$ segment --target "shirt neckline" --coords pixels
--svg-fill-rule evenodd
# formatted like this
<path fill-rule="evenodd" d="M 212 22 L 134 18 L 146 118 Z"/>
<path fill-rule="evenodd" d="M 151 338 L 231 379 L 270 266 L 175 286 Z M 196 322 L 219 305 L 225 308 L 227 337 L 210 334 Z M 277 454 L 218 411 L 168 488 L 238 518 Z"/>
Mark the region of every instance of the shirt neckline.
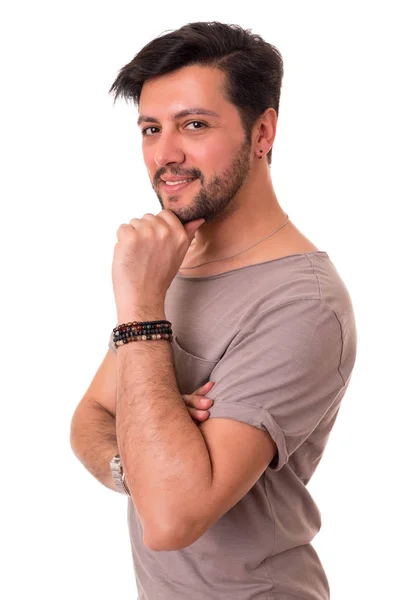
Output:
<path fill-rule="evenodd" d="M 326 251 L 317 250 L 319 251 L 306 252 L 304 253 L 299 253 L 288 255 L 274 259 L 240 267 L 219 274 L 195 277 L 183 275 L 178 272 L 177 271 L 176 278 L 183 280 L 203 280 L 214 279 L 232 274 L 242 270 L 256 267 L 267 264 L 294 258 L 296 257 L 311 256 L 320 255 L 318 256 L 330 258 L 329 257 Z"/>

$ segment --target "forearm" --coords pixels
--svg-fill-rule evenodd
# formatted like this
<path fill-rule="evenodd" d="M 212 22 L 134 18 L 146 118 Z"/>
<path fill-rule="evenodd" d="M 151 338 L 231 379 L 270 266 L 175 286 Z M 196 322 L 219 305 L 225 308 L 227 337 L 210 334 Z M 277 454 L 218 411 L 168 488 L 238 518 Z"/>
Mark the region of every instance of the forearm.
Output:
<path fill-rule="evenodd" d="M 179 391 L 173 366 L 172 350 L 169 342 L 161 340 L 129 343 L 117 349 L 117 384 L 116 429 L 118 443 L 126 477 L 131 490 L 133 499 L 144 527 L 146 543 L 157 544 L 157 540 L 168 539 L 169 535 L 183 536 L 190 525 L 190 515 L 196 515 L 199 498 L 207 498 L 207 491 L 211 485 L 212 473 L 210 456 L 201 432 L 191 418 Z M 130 485 L 133 480 L 135 485 Z"/>
<path fill-rule="evenodd" d="M 114 491 L 117 491 L 114 482 L 109 464 L 111 459 L 119 452 L 118 447 L 116 433 L 116 422 L 115 417 L 101 406 L 94 402 L 88 401 L 76 409 L 71 424 L 70 444 L 74 453 L 87 470 L 101 483 Z"/>

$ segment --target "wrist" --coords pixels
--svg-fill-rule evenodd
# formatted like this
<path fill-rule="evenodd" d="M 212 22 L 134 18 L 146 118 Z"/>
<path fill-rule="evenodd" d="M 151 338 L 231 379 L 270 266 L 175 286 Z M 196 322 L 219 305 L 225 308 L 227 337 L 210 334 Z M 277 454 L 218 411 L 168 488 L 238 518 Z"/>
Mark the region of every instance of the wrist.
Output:
<path fill-rule="evenodd" d="M 114 487 L 116 491 L 125 495 L 130 495 L 130 491 L 126 481 L 125 480 L 125 475 L 120 455 L 118 453 L 113 457 L 109 463 L 112 477 L 114 481 Z"/>
<path fill-rule="evenodd" d="M 166 317 L 164 308 L 164 304 L 158 305 L 146 306 L 142 305 L 138 306 L 134 305 L 128 309 L 122 310 L 117 312 L 117 316 L 118 324 L 126 323 L 136 321 L 147 321 L 166 320 Z"/>
<path fill-rule="evenodd" d="M 122 480 L 123 486 L 128 495 L 131 496 L 130 490 L 126 479 L 124 471 L 122 475 Z"/>

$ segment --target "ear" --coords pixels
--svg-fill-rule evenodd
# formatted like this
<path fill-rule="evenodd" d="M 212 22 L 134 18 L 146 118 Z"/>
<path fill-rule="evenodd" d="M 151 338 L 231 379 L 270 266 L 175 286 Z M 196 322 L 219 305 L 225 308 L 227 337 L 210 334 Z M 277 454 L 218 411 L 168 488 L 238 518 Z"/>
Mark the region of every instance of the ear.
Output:
<path fill-rule="evenodd" d="M 267 108 L 264 112 L 259 118 L 256 141 L 256 146 L 265 145 L 268 149 L 272 147 L 276 135 L 277 123 L 277 115 L 276 111 L 272 108 Z"/>

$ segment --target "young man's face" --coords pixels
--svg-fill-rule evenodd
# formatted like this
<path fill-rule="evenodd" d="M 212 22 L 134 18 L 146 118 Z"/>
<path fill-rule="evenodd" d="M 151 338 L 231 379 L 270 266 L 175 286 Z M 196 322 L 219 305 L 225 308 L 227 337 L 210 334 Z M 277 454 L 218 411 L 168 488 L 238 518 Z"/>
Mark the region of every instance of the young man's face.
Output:
<path fill-rule="evenodd" d="M 250 170 L 251 144 L 247 141 L 237 108 L 223 97 L 224 74 L 218 69 L 207 67 L 189 66 L 146 82 L 142 89 L 139 107 L 139 126 L 142 132 L 143 156 L 153 188 L 163 209 L 172 210 L 183 224 L 199 218 L 211 221 L 227 207 L 244 182 Z M 163 180 L 192 180 L 186 183 L 170 185 Z M 183 114 L 183 111 L 193 112 L 200 111 L 196 114 Z M 215 114 L 203 114 L 205 109 Z"/>

